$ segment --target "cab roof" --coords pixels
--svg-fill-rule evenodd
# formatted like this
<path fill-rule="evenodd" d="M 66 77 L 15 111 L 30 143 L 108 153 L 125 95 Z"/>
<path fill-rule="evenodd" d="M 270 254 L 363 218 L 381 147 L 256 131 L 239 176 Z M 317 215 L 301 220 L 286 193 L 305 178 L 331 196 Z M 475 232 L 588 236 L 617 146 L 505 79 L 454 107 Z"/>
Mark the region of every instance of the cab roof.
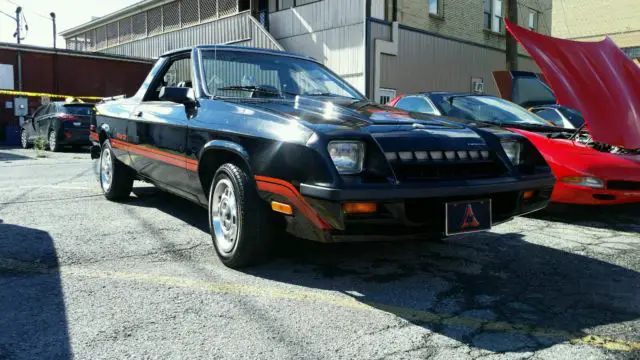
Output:
<path fill-rule="evenodd" d="M 229 50 L 249 52 L 267 54 L 285 56 L 300 58 L 302 59 L 316 61 L 317 63 L 317 60 L 311 57 L 301 55 L 284 51 L 261 48 L 250 47 L 235 45 L 224 45 L 208 44 L 206 45 L 201 45 L 182 48 L 173 50 L 164 53 L 159 57 L 166 57 L 189 52 L 193 50 L 193 49 L 210 50 L 216 49 L 221 50 Z"/>

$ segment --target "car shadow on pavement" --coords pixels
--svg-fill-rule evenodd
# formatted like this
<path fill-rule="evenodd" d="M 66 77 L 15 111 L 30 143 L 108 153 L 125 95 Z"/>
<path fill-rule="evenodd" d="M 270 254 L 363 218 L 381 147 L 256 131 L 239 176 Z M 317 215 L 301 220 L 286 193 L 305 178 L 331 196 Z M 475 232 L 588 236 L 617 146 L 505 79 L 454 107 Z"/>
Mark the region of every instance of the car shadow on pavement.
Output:
<path fill-rule="evenodd" d="M 584 336 L 589 329 L 603 325 L 613 326 L 615 337 L 630 341 L 640 341 L 640 329 L 635 321 L 640 319 L 640 277 L 638 272 L 597 259 L 525 241 L 522 234 L 513 233 L 503 234 L 489 232 L 457 236 L 441 242 L 417 241 L 328 244 L 318 244 L 285 236 L 280 241 L 275 259 L 269 263 L 244 270 L 247 274 L 288 284 L 343 293 L 368 306 L 391 314 L 436 333 L 473 347 L 499 352 L 528 352 Z M 156 208 L 208 233 L 206 210 L 185 200 L 151 187 L 144 188 L 136 187 L 130 205 Z M 388 330 L 366 332 L 366 336 L 382 336 Z"/>
<path fill-rule="evenodd" d="M 609 230 L 633 232 L 640 233 L 640 204 L 606 205 L 597 206 L 593 205 L 552 204 L 550 204 L 546 209 L 527 215 L 527 217 L 548 221 L 565 223 L 582 226 L 598 228 Z"/>
<path fill-rule="evenodd" d="M 34 158 L 30 157 L 13 153 L 6 152 L 2 151 L 0 151 L 0 161 L 8 161 L 27 160 L 32 159 Z"/>
<path fill-rule="evenodd" d="M 178 219 L 207 233 L 209 232 L 207 217 L 207 210 L 189 201 L 177 196 L 168 193 L 151 186 L 147 187 L 134 187 L 133 192 L 134 196 L 126 203 L 135 206 L 140 206 L 156 208 Z"/>
<path fill-rule="evenodd" d="M 2 312 L 0 319 L 0 359 L 68 359 L 72 359 L 67 324 L 66 313 L 56 251 L 53 240 L 48 233 L 40 230 L 0 222 L 0 308 Z"/>
<path fill-rule="evenodd" d="M 640 320 L 640 277 L 638 272 L 592 258 L 523 241 L 521 234 L 481 233 L 452 238 L 442 243 L 426 242 L 369 243 L 323 245 L 298 242 L 273 263 L 247 270 L 249 274 L 290 284 L 344 293 L 363 303 L 470 346 L 497 352 L 520 352 L 533 351 L 584 336 L 584 331 L 599 326 Z M 616 325 L 616 336 L 632 336 L 628 341 L 639 341 L 640 333 L 637 323 Z"/>

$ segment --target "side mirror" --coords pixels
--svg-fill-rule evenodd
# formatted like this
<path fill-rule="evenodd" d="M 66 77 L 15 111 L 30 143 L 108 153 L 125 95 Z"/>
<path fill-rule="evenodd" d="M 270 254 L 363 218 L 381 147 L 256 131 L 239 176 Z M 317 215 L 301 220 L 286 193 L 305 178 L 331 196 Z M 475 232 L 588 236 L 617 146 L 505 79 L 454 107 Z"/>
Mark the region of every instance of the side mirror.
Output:
<path fill-rule="evenodd" d="M 159 99 L 163 101 L 168 101 L 185 105 L 192 105 L 196 103 L 195 94 L 192 88 L 184 87 L 161 87 L 159 94 Z"/>

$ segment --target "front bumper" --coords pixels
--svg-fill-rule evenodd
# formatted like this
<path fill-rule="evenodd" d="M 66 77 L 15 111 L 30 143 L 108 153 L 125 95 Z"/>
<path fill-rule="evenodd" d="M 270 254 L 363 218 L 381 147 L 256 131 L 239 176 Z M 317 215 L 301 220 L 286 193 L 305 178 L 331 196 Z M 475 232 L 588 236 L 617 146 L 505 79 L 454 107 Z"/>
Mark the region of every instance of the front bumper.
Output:
<path fill-rule="evenodd" d="M 539 210 L 548 205 L 555 179 L 550 175 L 520 179 L 507 177 L 494 179 L 401 184 L 397 185 L 381 184 L 359 184 L 338 189 L 308 184 L 300 184 L 300 206 L 293 203 L 295 210 L 293 216 L 286 217 L 288 231 L 296 236 L 321 242 L 393 240 L 401 238 L 432 235 L 443 236 L 445 232 L 445 206 L 449 202 L 491 199 L 493 224 L 504 222 L 515 216 Z M 341 206 L 345 203 L 355 201 L 377 202 L 378 212 L 371 214 L 353 215 L 344 213 Z M 292 203 L 290 198 L 278 194 L 261 192 L 266 200 Z M 533 191 L 534 197 L 524 199 L 524 191 Z M 310 209 L 300 209 L 304 206 Z M 322 221 L 317 221 L 314 215 Z"/>
<path fill-rule="evenodd" d="M 555 187 L 552 194 L 551 201 L 555 203 L 580 204 L 583 205 L 608 205 L 634 203 L 640 203 L 640 191 L 636 190 L 619 190 L 599 189 L 580 186 L 558 182 Z"/>

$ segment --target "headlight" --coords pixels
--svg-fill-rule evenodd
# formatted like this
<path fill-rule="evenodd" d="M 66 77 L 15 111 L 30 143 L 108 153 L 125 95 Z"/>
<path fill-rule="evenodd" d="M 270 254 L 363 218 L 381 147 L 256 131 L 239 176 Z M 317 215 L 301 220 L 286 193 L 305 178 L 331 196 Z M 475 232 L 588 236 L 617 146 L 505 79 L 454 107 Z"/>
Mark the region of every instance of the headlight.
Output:
<path fill-rule="evenodd" d="M 357 141 L 333 141 L 328 144 L 328 151 L 331 158 L 339 173 L 344 174 L 353 174 L 360 173 L 363 167 L 364 151 L 364 143 Z"/>
<path fill-rule="evenodd" d="M 515 165 L 520 165 L 520 160 L 521 148 L 522 146 L 520 142 L 511 140 L 506 140 L 501 142 L 502 147 L 510 161 Z"/>
<path fill-rule="evenodd" d="M 593 188 L 604 188 L 604 181 L 597 178 L 585 176 L 569 176 L 563 177 L 560 181 L 564 183 L 588 187 Z"/>

